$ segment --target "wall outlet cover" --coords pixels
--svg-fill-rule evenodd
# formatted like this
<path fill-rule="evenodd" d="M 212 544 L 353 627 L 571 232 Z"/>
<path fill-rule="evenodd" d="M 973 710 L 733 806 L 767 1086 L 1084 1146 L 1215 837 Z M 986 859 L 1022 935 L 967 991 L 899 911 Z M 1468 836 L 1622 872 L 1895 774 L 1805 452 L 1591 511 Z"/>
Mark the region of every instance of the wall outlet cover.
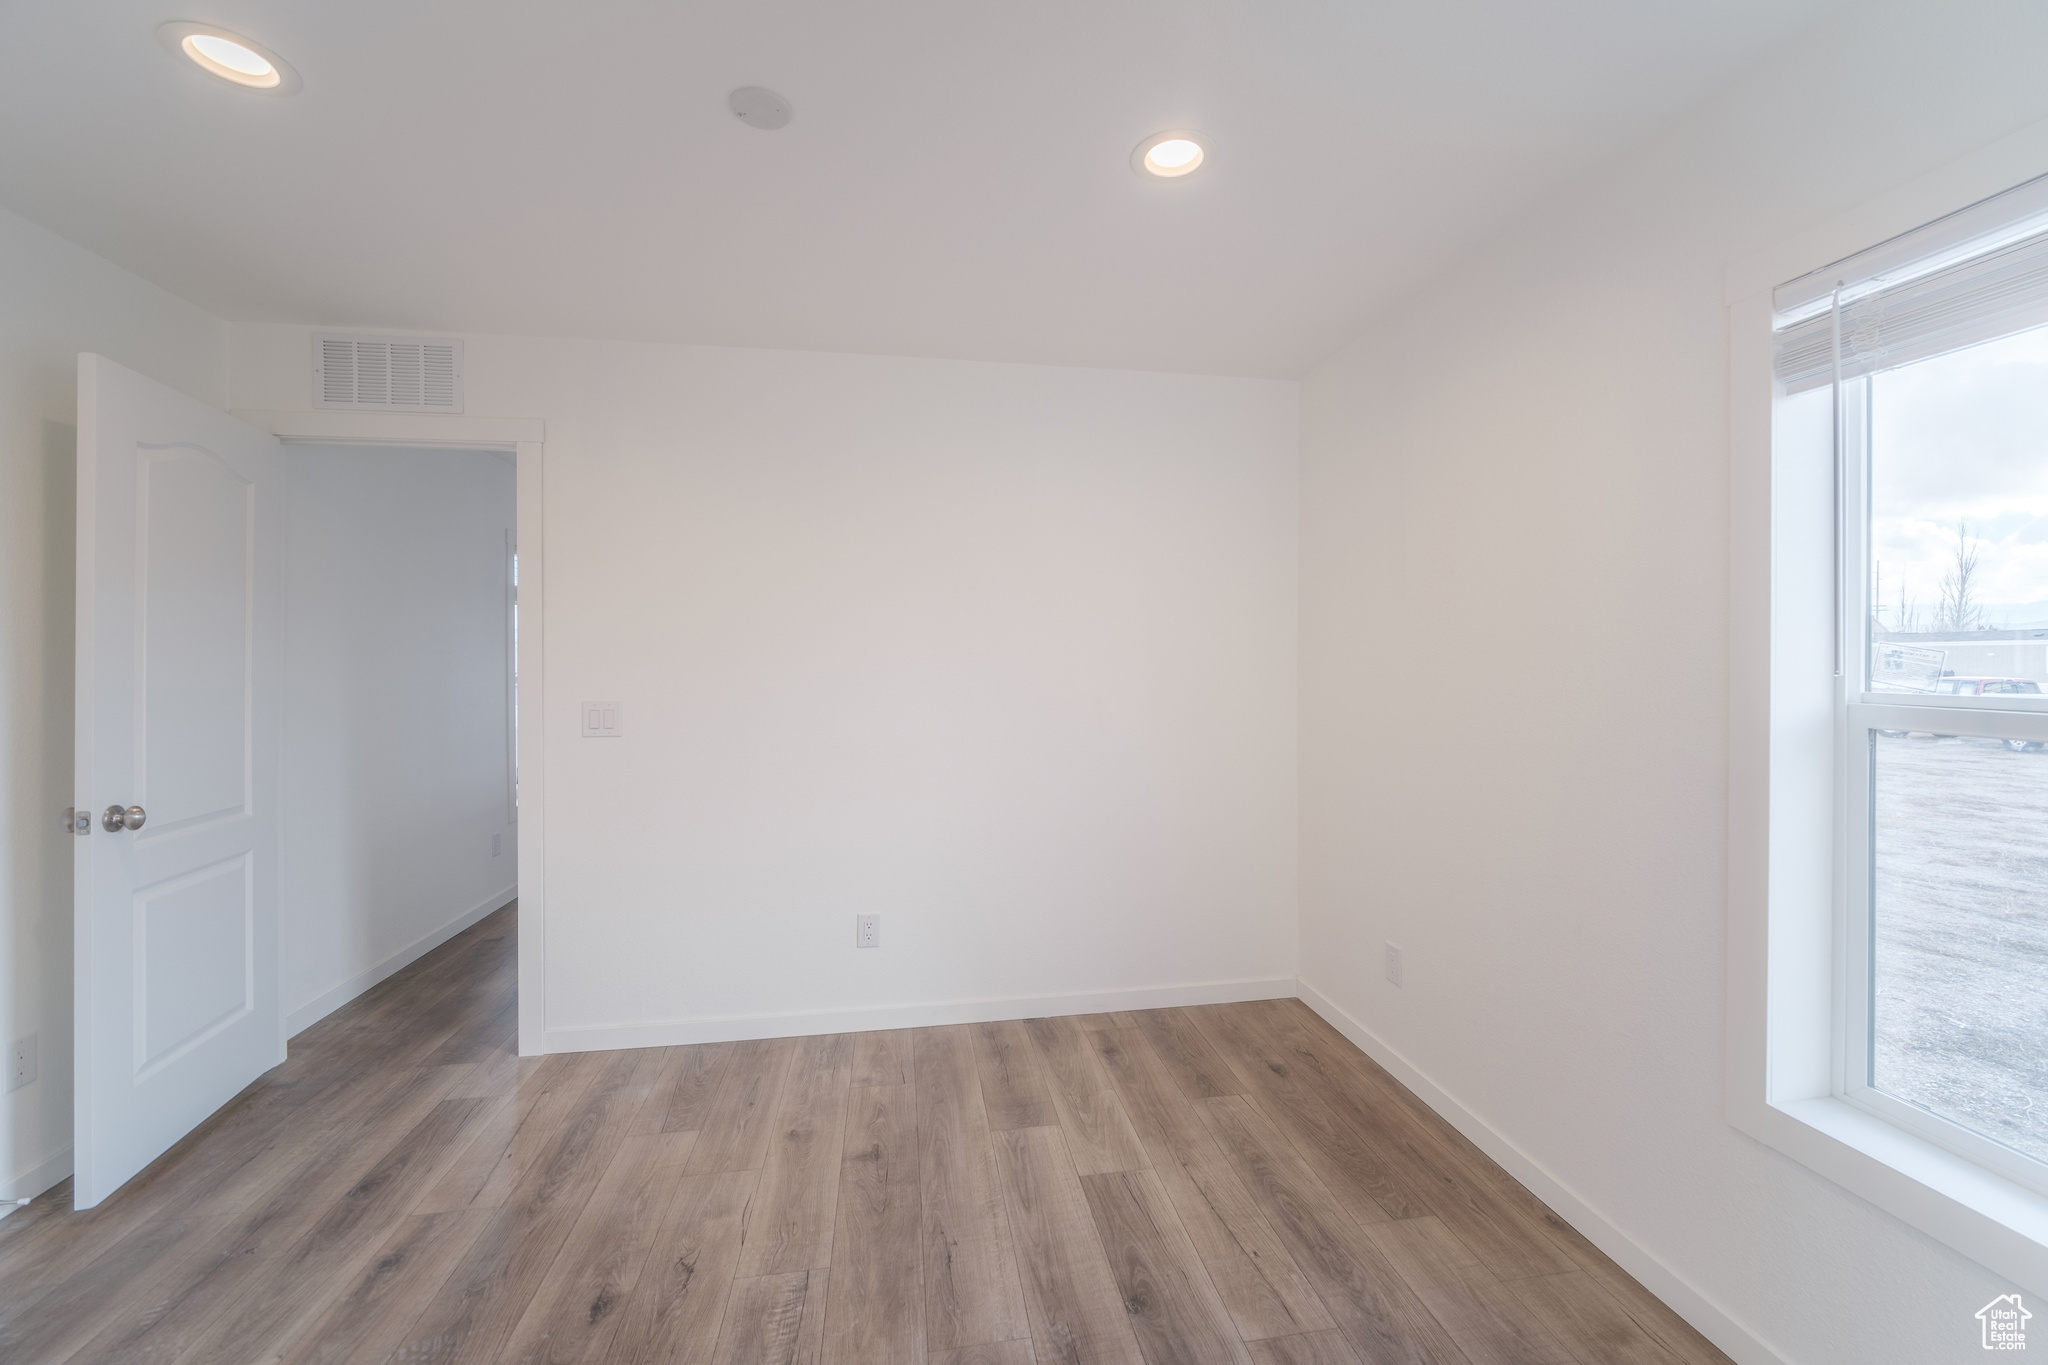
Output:
<path fill-rule="evenodd" d="M 861 948 L 879 948 L 880 916 L 876 914 L 862 914 L 857 917 L 857 930 L 856 947 Z"/>
<path fill-rule="evenodd" d="M 1403 953 L 1400 947 L 1389 942 L 1385 944 L 1385 979 L 1397 988 L 1403 984 Z"/>
<path fill-rule="evenodd" d="M 39 1034 L 31 1034 L 15 1042 L 11 1051 L 11 1065 L 9 1075 L 8 1090 L 18 1089 L 37 1080 L 39 1072 Z"/>

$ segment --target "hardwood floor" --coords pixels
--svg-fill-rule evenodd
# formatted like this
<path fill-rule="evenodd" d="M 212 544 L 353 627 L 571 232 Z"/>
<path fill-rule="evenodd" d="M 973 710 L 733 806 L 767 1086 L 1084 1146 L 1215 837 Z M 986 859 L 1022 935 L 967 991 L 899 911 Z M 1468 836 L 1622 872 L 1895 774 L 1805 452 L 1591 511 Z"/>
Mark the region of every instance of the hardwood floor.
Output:
<path fill-rule="evenodd" d="M 12 1365 L 145 1361 L 169 1365 L 425 1365 L 429 1362 L 743 1365 L 1704 1365 L 1726 1358 L 1299 1002 L 1288 1001 L 525 1059 L 514 1055 L 513 915 L 508 907 L 294 1040 L 290 1057 L 98 1209 L 72 1212 L 65 1185 L 0 1224 L 0 1359 Z"/>

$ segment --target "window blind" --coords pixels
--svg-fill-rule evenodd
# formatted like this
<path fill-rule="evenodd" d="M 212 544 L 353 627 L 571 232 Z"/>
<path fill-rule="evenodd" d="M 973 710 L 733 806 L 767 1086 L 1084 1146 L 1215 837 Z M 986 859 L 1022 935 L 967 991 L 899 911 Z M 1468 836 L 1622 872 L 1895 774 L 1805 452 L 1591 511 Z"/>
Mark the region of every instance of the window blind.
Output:
<path fill-rule="evenodd" d="M 2043 175 L 1777 286 L 1772 295 L 1779 326 L 1785 326 L 1827 310 L 1837 290 L 1846 303 L 1871 289 L 1891 286 L 1993 251 L 2048 230 L 2048 175 Z"/>
<path fill-rule="evenodd" d="M 1886 272 L 1895 282 L 1860 280 L 1852 298 L 1845 287 L 1840 308 L 1841 378 L 1849 379 L 1910 363 L 2048 323 L 2048 231 L 2041 232 L 1955 262 L 1953 249 L 1942 254 L 1950 263 L 1917 273 L 1910 262 Z M 1833 292 L 1819 312 L 1784 325 L 1776 333 L 1775 360 L 1777 376 L 1788 394 L 1825 386 L 1835 379 Z"/>

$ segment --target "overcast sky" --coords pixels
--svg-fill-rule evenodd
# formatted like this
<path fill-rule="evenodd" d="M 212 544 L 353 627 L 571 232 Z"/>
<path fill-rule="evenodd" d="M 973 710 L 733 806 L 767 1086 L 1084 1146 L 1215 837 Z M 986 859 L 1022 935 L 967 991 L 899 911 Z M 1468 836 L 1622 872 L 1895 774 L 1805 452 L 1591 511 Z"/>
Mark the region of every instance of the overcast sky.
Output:
<path fill-rule="evenodd" d="M 1872 478 L 1873 554 L 1882 575 L 1881 622 L 1897 629 L 1900 586 L 1919 607 L 1923 629 L 1931 629 L 1940 604 L 1943 578 L 1954 568 L 1958 527 L 1966 524 L 1971 539 L 1982 543 L 1978 574 L 1989 627 L 2048 623 L 2048 328 L 2042 328 L 1881 373 L 1873 381 Z"/>

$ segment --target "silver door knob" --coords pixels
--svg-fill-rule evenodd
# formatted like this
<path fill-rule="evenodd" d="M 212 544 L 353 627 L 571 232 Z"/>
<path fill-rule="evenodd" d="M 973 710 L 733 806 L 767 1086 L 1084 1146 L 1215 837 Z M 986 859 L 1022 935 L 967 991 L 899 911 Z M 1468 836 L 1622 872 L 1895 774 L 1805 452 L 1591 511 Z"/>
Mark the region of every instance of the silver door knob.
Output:
<path fill-rule="evenodd" d="M 146 811 L 139 805 L 124 808 L 118 805 L 110 805 L 102 815 L 102 827 L 109 832 L 118 832 L 124 829 L 132 831 L 140 830 L 146 822 Z"/>

